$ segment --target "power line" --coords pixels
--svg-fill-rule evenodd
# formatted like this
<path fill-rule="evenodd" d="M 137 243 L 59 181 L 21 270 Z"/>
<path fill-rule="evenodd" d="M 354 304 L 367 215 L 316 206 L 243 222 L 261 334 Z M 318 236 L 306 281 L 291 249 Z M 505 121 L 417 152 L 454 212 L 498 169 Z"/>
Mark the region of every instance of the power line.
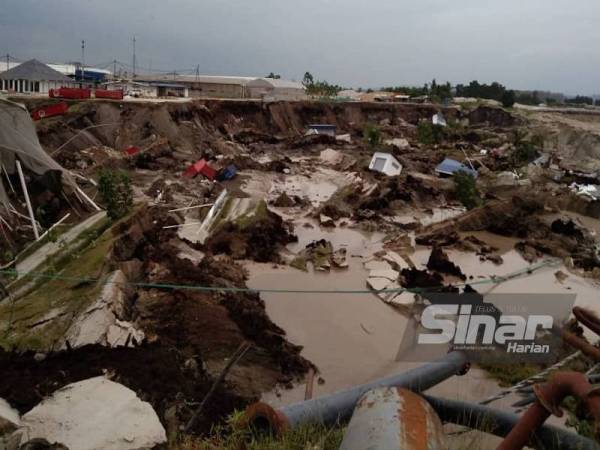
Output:
<path fill-rule="evenodd" d="M 377 290 L 365 289 L 339 290 L 340 289 L 326 290 L 296 289 L 266 288 L 250 288 L 228 287 L 197 285 L 163 283 L 123 282 L 108 280 L 104 283 L 143 288 L 151 288 L 177 290 L 192 290 L 210 292 L 255 293 L 271 293 L 334 294 L 401 293 L 405 292 L 414 293 L 428 293 L 436 292 L 442 289 L 446 289 L 450 286 L 428 287 L 398 288 Z M 536 270 L 546 267 L 551 267 L 560 264 L 560 262 L 549 260 L 530 266 L 507 275 L 488 278 L 467 283 L 452 284 L 450 287 L 465 287 L 467 284 L 471 286 L 489 284 L 500 284 L 525 274 L 530 275 Z M 99 278 L 89 278 L 60 275 L 50 273 L 30 271 L 26 272 L 13 269 L 0 270 L 0 274 L 10 276 L 35 278 L 83 283 L 97 283 L 103 280 Z"/>

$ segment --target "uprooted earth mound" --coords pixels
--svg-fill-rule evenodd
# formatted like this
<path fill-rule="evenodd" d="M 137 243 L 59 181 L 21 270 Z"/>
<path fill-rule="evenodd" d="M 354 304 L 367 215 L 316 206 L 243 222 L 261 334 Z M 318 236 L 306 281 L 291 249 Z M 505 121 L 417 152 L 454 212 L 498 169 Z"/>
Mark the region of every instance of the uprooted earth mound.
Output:
<path fill-rule="evenodd" d="M 235 259 L 250 259 L 260 262 L 280 262 L 279 252 L 286 244 L 297 241 L 297 237 L 293 233 L 293 225 L 285 223 L 281 217 L 268 209 L 266 203 L 261 202 L 253 213 L 239 218 L 235 221 L 223 223 L 212 235 L 206 243 L 206 248 L 214 254 L 226 254 Z"/>
<path fill-rule="evenodd" d="M 530 262 L 546 254 L 561 258 L 571 258 L 574 266 L 591 272 L 600 266 L 600 257 L 594 236 L 586 229 L 577 225 L 571 220 L 557 218 L 545 210 L 543 201 L 535 198 L 525 199 L 515 195 L 508 201 L 492 201 L 482 207 L 474 209 L 457 218 L 425 229 L 417 238 L 417 243 L 441 243 L 459 245 L 464 248 L 471 247 L 470 243 L 462 243 L 455 231 L 489 231 L 496 234 L 521 239 L 514 247 Z"/>

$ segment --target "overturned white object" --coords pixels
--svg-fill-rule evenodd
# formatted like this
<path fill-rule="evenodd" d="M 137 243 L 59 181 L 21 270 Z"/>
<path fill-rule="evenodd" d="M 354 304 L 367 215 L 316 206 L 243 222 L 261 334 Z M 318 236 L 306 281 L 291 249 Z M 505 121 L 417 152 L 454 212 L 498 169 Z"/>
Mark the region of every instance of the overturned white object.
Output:
<path fill-rule="evenodd" d="M 57 391 L 49 398 L 43 401 L 22 417 L 22 428 L 15 433 L 21 434 L 21 444 L 36 438 L 43 438 L 50 442 L 61 443 L 70 449 L 87 450 L 101 449 L 106 450 L 129 450 L 151 448 L 166 441 L 166 433 L 156 413 L 150 404 L 139 399 L 135 392 L 124 386 L 102 377 L 96 377 L 68 385 Z"/>
<path fill-rule="evenodd" d="M 432 116 L 432 124 L 444 127 L 448 126 L 445 118 L 441 112 L 439 113 L 437 113 Z"/>
<path fill-rule="evenodd" d="M 394 156 L 388 153 L 376 152 L 373 155 L 373 156 L 369 165 L 369 170 L 377 171 L 385 174 L 389 176 L 395 176 L 400 174 L 402 170 L 402 166 Z"/>

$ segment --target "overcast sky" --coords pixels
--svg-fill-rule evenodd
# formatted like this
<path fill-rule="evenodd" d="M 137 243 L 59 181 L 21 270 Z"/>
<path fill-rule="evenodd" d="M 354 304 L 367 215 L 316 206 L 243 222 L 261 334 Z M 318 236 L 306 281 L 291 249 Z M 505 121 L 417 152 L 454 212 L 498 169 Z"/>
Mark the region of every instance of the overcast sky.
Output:
<path fill-rule="evenodd" d="M 86 40 L 86 62 L 97 64 L 117 60 L 132 64 L 132 35 L 137 37 L 138 64 L 145 68 L 168 70 L 193 69 L 198 63 L 203 74 L 264 76 L 272 71 L 286 78 L 300 79 L 307 70 L 317 78 L 351 87 L 374 87 L 406 84 L 421 85 L 435 77 L 438 81 L 465 82 L 474 79 L 486 82 L 496 80 L 514 89 L 538 89 L 587 94 L 599 93 L 600 2 L 592 0 L 253 0 L 3 0 L 0 15 L 0 51 L 24 59 L 35 57 L 46 62 L 80 60 L 82 39 Z"/>

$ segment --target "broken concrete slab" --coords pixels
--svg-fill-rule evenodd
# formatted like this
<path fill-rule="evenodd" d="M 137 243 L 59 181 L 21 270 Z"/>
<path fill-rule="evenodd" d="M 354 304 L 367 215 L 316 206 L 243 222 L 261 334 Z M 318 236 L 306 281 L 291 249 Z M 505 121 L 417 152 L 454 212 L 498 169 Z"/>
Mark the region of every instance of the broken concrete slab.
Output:
<path fill-rule="evenodd" d="M 127 283 L 127 279 L 122 271 L 118 270 L 110 275 L 98 299 L 83 312 L 73 323 L 66 334 L 62 348 L 67 348 L 66 341 L 74 348 L 90 344 L 98 344 L 112 347 L 127 344 L 132 346 L 144 339 L 144 332 L 136 329 L 133 324 L 120 320 L 125 317 L 126 297 L 121 287 Z"/>
<path fill-rule="evenodd" d="M 391 298 L 388 302 L 388 303 L 399 306 L 411 306 L 415 301 L 415 294 L 414 294 L 410 292 L 403 292 L 401 293 L 396 295 Z"/>
<path fill-rule="evenodd" d="M 367 283 L 370 288 L 376 291 L 382 290 L 386 288 L 386 287 L 393 282 L 390 279 L 386 278 L 377 277 L 367 278 Z"/>
<path fill-rule="evenodd" d="M 397 280 L 399 276 L 399 272 L 394 270 L 372 270 L 369 274 L 369 278 L 385 278 L 389 280 L 393 281 Z"/>
<path fill-rule="evenodd" d="M 323 163 L 327 165 L 334 166 L 339 164 L 343 161 L 344 157 L 343 153 L 330 148 L 328 148 L 320 152 L 320 159 Z"/>
<path fill-rule="evenodd" d="M 407 262 L 396 252 L 392 251 L 388 251 L 382 256 L 383 260 L 384 260 L 390 264 L 394 270 L 400 271 L 405 268 L 409 267 Z"/>
<path fill-rule="evenodd" d="M 0 398 L 0 435 L 2 435 L 13 431 L 20 427 L 21 420 L 19 413 L 16 409 L 12 408 L 10 404 L 4 399 Z"/>
<path fill-rule="evenodd" d="M 370 271 L 375 270 L 393 270 L 391 265 L 389 263 L 385 261 L 375 260 L 368 260 L 364 265 L 365 269 Z"/>
<path fill-rule="evenodd" d="M 156 413 L 150 404 L 139 399 L 134 391 L 118 383 L 111 381 L 104 377 L 96 377 L 68 385 L 57 391 L 49 398 L 43 401 L 22 417 L 22 427 L 14 434 L 20 434 L 22 444 L 40 437 L 50 442 L 60 443 L 71 449 L 86 450 L 102 449 L 107 450 L 133 450 L 153 447 L 166 442 L 166 433 Z"/>

